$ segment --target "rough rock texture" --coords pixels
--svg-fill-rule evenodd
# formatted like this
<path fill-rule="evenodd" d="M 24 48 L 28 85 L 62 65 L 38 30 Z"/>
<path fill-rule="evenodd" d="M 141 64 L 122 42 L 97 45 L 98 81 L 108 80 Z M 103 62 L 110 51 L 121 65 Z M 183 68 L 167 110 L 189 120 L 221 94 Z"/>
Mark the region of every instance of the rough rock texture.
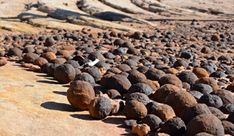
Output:
<path fill-rule="evenodd" d="M 95 97 L 95 93 L 93 89 L 93 88 L 90 83 L 83 81 L 73 81 L 72 83 L 71 81 L 70 87 L 67 92 L 67 98 L 70 104 L 74 107 L 80 110 L 87 110 L 90 103 Z"/>
<path fill-rule="evenodd" d="M 89 107 L 89 112 L 91 117 L 98 119 L 103 119 L 107 117 L 111 112 L 112 111 L 112 107 L 111 100 L 105 97 L 101 96 L 101 97 L 96 98 L 91 101 Z"/>
<path fill-rule="evenodd" d="M 223 136 L 224 134 L 224 127 L 223 129 L 222 123 L 217 117 L 211 114 L 203 114 L 198 116 L 197 116 L 193 119 L 191 120 L 187 126 L 187 130 L 186 135 L 194 135 L 201 132 L 206 132 L 213 135 L 219 136 Z"/>

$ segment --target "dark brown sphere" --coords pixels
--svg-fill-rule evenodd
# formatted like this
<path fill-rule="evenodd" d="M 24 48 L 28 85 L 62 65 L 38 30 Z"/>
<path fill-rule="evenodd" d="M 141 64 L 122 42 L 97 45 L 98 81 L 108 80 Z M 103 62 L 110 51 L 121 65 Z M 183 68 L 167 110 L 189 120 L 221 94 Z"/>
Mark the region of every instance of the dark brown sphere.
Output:
<path fill-rule="evenodd" d="M 217 117 L 212 114 L 202 114 L 197 116 L 188 123 L 187 127 L 187 131 L 186 135 L 191 136 L 201 132 L 206 132 L 213 135 L 218 136 L 224 136 L 224 129 L 222 125 L 222 123 Z"/>
<path fill-rule="evenodd" d="M 95 97 L 95 93 L 93 88 L 91 84 L 89 82 L 83 81 L 73 81 L 72 83 L 71 81 L 70 87 L 67 92 L 67 98 L 68 100 L 71 105 L 79 110 L 87 110 L 90 103 Z"/>
<path fill-rule="evenodd" d="M 144 104 L 136 100 L 132 100 L 132 101 L 127 102 L 125 108 L 124 107 L 125 116 L 129 119 L 139 119 L 144 118 L 147 114 L 147 109 Z"/>
<path fill-rule="evenodd" d="M 54 78 L 59 81 L 59 83 L 65 84 L 70 82 L 75 78 L 76 72 L 74 68 L 73 69 L 72 65 L 68 64 L 62 64 L 64 65 L 59 65 L 59 66 L 55 68 L 54 74 Z"/>

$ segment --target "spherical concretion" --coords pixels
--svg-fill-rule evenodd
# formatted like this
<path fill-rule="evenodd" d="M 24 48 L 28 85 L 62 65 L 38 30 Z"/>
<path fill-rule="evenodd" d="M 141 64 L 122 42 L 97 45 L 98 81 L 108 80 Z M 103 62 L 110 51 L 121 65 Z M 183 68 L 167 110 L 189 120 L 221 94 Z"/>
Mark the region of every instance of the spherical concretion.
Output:
<path fill-rule="evenodd" d="M 122 64 L 118 65 L 118 68 L 122 71 L 124 72 L 131 71 L 131 67 L 126 64 Z"/>
<path fill-rule="evenodd" d="M 157 82 L 159 81 L 149 80 L 150 79 L 146 80 L 142 83 L 144 83 L 148 85 L 152 88 L 154 92 L 160 88 L 160 84 Z"/>
<path fill-rule="evenodd" d="M 146 124 L 150 127 L 151 130 L 155 130 L 158 129 L 162 121 L 160 118 L 153 114 L 148 114 L 147 116 L 142 119 L 142 122 Z"/>
<path fill-rule="evenodd" d="M 21 57 L 23 52 L 20 48 L 16 47 L 12 48 L 10 48 L 7 54 L 9 56 L 16 56 Z"/>
<path fill-rule="evenodd" d="M 201 83 L 197 83 L 197 84 L 192 85 L 191 90 L 196 91 L 198 91 L 204 94 L 210 94 L 213 90 L 211 86 L 210 85 Z"/>
<path fill-rule="evenodd" d="M 48 66 L 47 69 L 47 75 L 53 77 L 54 75 L 55 68 L 59 66 L 60 65 L 56 64 L 50 63 L 52 64 Z"/>
<path fill-rule="evenodd" d="M 78 62 L 79 61 L 72 60 L 70 59 L 66 61 L 65 64 L 69 64 L 73 66 L 75 68 L 79 68 L 80 66 Z"/>
<path fill-rule="evenodd" d="M 77 75 L 76 75 L 74 80 L 79 80 L 86 81 L 93 85 L 95 84 L 95 78 L 94 80 L 93 76 L 89 75 L 91 74 L 85 72 L 81 73 Z"/>
<path fill-rule="evenodd" d="M 155 92 L 152 96 L 152 99 L 158 102 L 160 102 L 165 103 L 166 97 L 171 94 L 175 92 L 177 92 L 181 91 L 181 89 L 174 85 L 170 84 L 166 84 L 162 86 L 157 90 Z"/>
<path fill-rule="evenodd" d="M 219 87 L 216 80 L 210 77 L 203 77 L 199 79 L 195 82 L 197 83 L 201 83 L 210 85 L 212 87 L 213 91 L 217 91 L 219 88 Z"/>
<path fill-rule="evenodd" d="M 89 82 L 83 81 L 78 81 L 80 80 L 71 82 L 70 87 L 67 92 L 67 98 L 70 104 L 74 107 L 80 110 L 87 110 L 90 103 L 95 97 L 95 93 L 92 86 Z"/>
<path fill-rule="evenodd" d="M 98 119 L 103 119 L 107 117 L 109 114 L 110 116 L 111 110 L 112 112 L 112 107 L 111 100 L 105 97 L 101 96 L 102 97 L 97 97 L 91 101 L 90 105 L 89 106 L 89 112 L 91 117 Z"/>
<path fill-rule="evenodd" d="M 84 70 L 91 75 L 95 80 L 95 81 L 99 81 L 100 80 L 102 75 L 101 74 L 98 68 L 96 67 L 91 67 Z"/>
<path fill-rule="evenodd" d="M 149 95 L 153 93 L 154 92 L 152 88 L 148 85 L 144 83 L 135 83 L 137 84 L 133 84 L 129 89 L 128 92 L 131 93 L 138 92 L 143 93 L 147 95 Z"/>
<path fill-rule="evenodd" d="M 226 117 L 223 112 L 218 109 L 214 107 L 209 107 L 210 112 L 214 115 L 219 119 L 222 120 L 226 118 Z"/>
<path fill-rule="evenodd" d="M 191 107 L 186 108 L 183 112 L 181 117 L 186 124 L 195 117 L 202 114 L 212 114 L 210 111 L 208 106 L 204 104 L 197 104 Z"/>
<path fill-rule="evenodd" d="M 153 114 L 157 116 L 161 119 L 163 120 L 161 121 L 166 121 L 170 119 L 175 117 L 176 116 L 174 111 L 172 107 L 166 104 L 156 104 L 158 105 L 153 105 L 149 108 L 148 112 L 151 114 Z M 147 106 L 148 108 L 148 105 Z"/>
<path fill-rule="evenodd" d="M 225 104 L 230 104 L 228 103 L 234 104 L 234 96 L 230 91 L 224 90 L 219 90 L 216 92 L 216 96 L 217 94 L 222 100 L 224 105 Z"/>
<path fill-rule="evenodd" d="M 107 88 L 111 89 L 115 89 L 119 91 L 121 95 L 127 93 L 127 89 L 128 91 L 131 86 L 131 83 L 127 78 L 126 76 L 119 74 L 116 75 L 108 76 L 108 77 L 106 76 L 102 77 L 101 82 L 100 80 L 101 85 L 102 85 Z"/>
<path fill-rule="evenodd" d="M 155 68 L 150 68 L 145 74 L 146 77 L 151 80 L 157 80 L 157 81 L 164 75 L 166 74 L 161 70 L 159 70 Z"/>
<path fill-rule="evenodd" d="M 73 69 L 72 65 L 68 64 L 62 64 L 55 68 L 54 73 L 54 78 L 59 81 L 59 83 L 65 84 L 70 82 L 75 78 L 76 72 L 74 68 Z"/>
<path fill-rule="evenodd" d="M 234 124 L 228 121 L 223 120 L 222 123 L 222 124 L 224 128 L 225 134 L 229 134 L 233 136 L 234 134 Z"/>
<path fill-rule="evenodd" d="M 55 53 L 53 52 L 47 52 L 42 55 L 42 56 L 48 60 L 50 62 L 56 59 L 57 58 Z"/>
<path fill-rule="evenodd" d="M 224 104 L 220 109 L 223 113 L 228 114 L 232 113 L 233 111 L 234 113 L 234 104 L 228 103 L 230 104 Z"/>
<path fill-rule="evenodd" d="M 40 57 L 38 58 L 34 61 L 35 66 L 36 65 L 37 65 L 41 67 L 45 64 L 49 62 L 45 59 L 46 58 Z"/>
<path fill-rule="evenodd" d="M 24 62 L 29 63 L 34 63 L 34 62 L 38 57 L 39 59 L 39 55 L 34 53 L 26 53 L 23 57 Z"/>
<path fill-rule="evenodd" d="M 56 59 L 52 61 L 56 64 L 63 64 L 67 61 L 66 60 L 65 58 L 56 58 Z"/>
<path fill-rule="evenodd" d="M 132 100 L 132 101 L 127 102 L 124 109 L 125 116 L 129 119 L 140 119 L 144 118 L 147 114 L 147 110 L 146 106 L 142 103 L 136 100 Z"/>
<path fill-rule="evenodd" d="M 179 79 L 183 82 L 186 82 L 190 84 L 190 85 L 195 83 L 195 82 L 198 78 L 193 72 L 187 71 L 182 71 L 182 72 L 178 74 Z"/>
<path fill-rule="evenodd" d="M 191 107 L 197 104 L 197 102 L 195 98 L 189 93 L 184 91 L 180 91 L 182 92 L 175 92 L 166 97 L 166 103 L 172 107 L 176 114 L 176 115 L 180 117 L 185 109 L 189 107 Z"/>
<path fill-rule="evenodd" d="M 136 100 L 144 104 L 145 105 L 147 105 L 150 101 L 149 97 L 143 93 L 135 92 L 134 93 L 130 93 L 130 94 L 126 96 L 126 102 L 134 100 Z"/>
<path fill-rule="evenodd" d="M 204 94 L 199 100 L 198 102 L 201 103 L 205 103 L 206 105 L 218 108 L 220 108 L 223 104 L 222 100 L 219 96 L 215 95 L 208 94 Z"/>
<path fill-rule="evenodd" d="M 7 59 L 4 57 L 0 57 L 0 66 L 3 66 L 7 64 Z"/>
<path fill-rule="evenodd" d="M 187 136 L 191 136 L 201 132 L 205 132 L 216 136 L 224 136 L 224 129 L 222 125 L 222 123 L 215 115 L 211 114 L 202 114 L 197 116 L 190 121 L 187 126 L 187 132 L 186 134 Z"/>
<path fill-rule="evenodd" d="M 112 99 L 118 99 L 122 97 L 120 93 L 115 89 L 108 89 L 110 90 L 106 90 L 108 91 L 106 92 L 108 96 Z"/>
<path fill-rule="evenodd" d="M 145 82 L 143 81 L 147 80 L 146 76 L 142 73 L 136 70 L 131 70 L 129 73 L 128 78 L 131 83 L 134 84 L 141 82 Z"/>
<path fill-rule="evenodd" d="M 180 79 L 174 75 L 170 74 L 167 74 L 163 76 L 159 79 L 159 83 L 161 86 L 167 84 L 171 84 L 176 86 L 180 88 L 182 88 L 182 83 Z"/>
<path fill-rule="evenodd" d="M 186 131 L 186 126 L 182 119 L 178 117 L 174 117 L 176 118 L 172 118 L 168 120 L 163 124 L 162 124 L 160 128 L 160 132 L 162 132 L 172 135 L 179 136 L 183 135 Z"/>
<path fill-rule="evenodd" d="M 193 69 L 193 73 L 195 73 L 196 74 L 198 78 L 207 77 L 209 77 L 209 73 L 203 68 L 199 67 L 197 67 Z"/>

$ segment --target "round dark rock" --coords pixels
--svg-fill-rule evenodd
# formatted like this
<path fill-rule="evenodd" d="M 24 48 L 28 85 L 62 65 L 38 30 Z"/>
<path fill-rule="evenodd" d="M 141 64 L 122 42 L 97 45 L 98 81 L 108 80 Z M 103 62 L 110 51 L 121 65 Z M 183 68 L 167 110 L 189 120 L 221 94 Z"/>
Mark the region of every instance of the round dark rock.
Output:
<path fill-rule="evenodd" d="M 144 104 L 145 105 L 147 105 L 150 101 L 149 97 L 143 93 L 135 92 L 136 93 L 132 93 L 126 96 L 126 102 L 133 101 L 131 100 L 136 100 Z"/>
<path fill-rule="evenodd" d="M 99 81 L 100 80 L 102 75 L 101 74 L 98 68 L 96 67 L 88 67 L 90 68 L 86 68 L 85 71 L 94 77 L 95 81 Z"/>
<path fill-rule="evenodd" d="M 220 108 L 223 104 L 222 100 L 219 96 L 215 95 L 208 94 L 204 94 L 199 100 L 199 103 L 204 103 L 208 105 L 208 106 L 217 107 L 215 108 Z"/>
<path fill-rule="evenodd" d="M 211 113 L 208 106 L 204 104 L 197 104 L 191 107 L 186 108 L 183 113 L 181 117 L 186 124 L 195 117 L 202 114 L 211 114 Z"/>
<path fill-rule="evenodd" d="M 182 59 L 178 59 L 173 65 L 173 67 L 177 68 L 175 67 L 181 67 L 182 66 L 186 68 L 190 65 L 186 62 L 186 61 Z"/>
<path fill-rule="evenodd" d="M 95 52 L 90 53 L 88 57 L 88 59 L 89 59 L 93 61 L 96 59 L 101 60 L 99 61 L 104 61 L 105 59 L 105 58 L 99 51 L 95 51 Z"/>
<path fill-rule="evenodd" d="M 95 80 L 94 79 L 89 73 L 84 72 L 75 76 L 74 80 L 79 80 L 86 81 L 92 84 L 93 86 L 95 84 Z"/>
<path fill-rule="evenodd" d="M 219 78 L 228 76 L 222 71 L 216 71 L 212 73 L 211 72 L 210 77 L 214 77 Z"/>
<path fill-rule="evenodd" d="M 140 119 L 144 118 L 147 114 L 147 109 L 144 104 L 136 100 L 132 100 L 132 101 L 127 102 L 125 107 L 124 110 L 125 116 L 129 119 Z"/>
<path fill-rule="evenodd" d="M 186 108 L 191 107 L 197 104 L 197 102 L 195 98 L 189 93 L 185 91 L 181 91 L 179 92 L 175 92 L 166 97 L 166 104 L 170 105 L 173 109 L 175 112 L 177 116 L 181 117 L 183 112 Z"/>
<path fill-rule="evenodd" d="M 38 57 L 39 59 L 39 55 L 34 53 L 26 53 L 23 57 L 24 62 L 29 63 L 34 63 L 34 62 Z"/>
<path fill-rule="evenodd" d="M 47 37 L 44 44 L 46 46 L 53 46 L 55 43 L 55 39 L 54 41 L 53 37 Z"/>
<path fill-rule="evenodd" d="M 10 48 L 7 54 L 9 56 L 16 56 L 21 57 L 23 52 L 22 51 L 20 48 L 16 47 L 12 48 Z"/>
<path fill-rule="evenodd" d="M 180 58 L 189 59 L 191 59 L 193 56 L 191 52 L 186 51 L 182 51 L 180 55 Z"/>
<path fill-rule="evenodd" d="M 95 93 L 92 86 L 89 82 L 83 81 L 72 81 L 69 88 L 67 92 L 67 98 L 69 102 L 71 105 L 79 110 L 87 110 L 90 103 L 95 97 Z"/>
<path fill-rule="evenodd" d="M 160 132 L 162 132 L 172 135 L 176 136 L 180 136 L 184 134 L 186 131 L 186 126 L 182 119 L 178 117 L 177 117 L 170 119 L 163 124 L 161 126 Z"/>
<path fill-rule="evenodd" d="M 193 90 L 201 92 L 203 94 L 210 94 L 213 90 L 211 86 L 207 84 L 200 83 L 192 85 L 191 90 Z"/>
<path fill-rule="evenodd" d="M 192 72 L 188 71 L 184 71 L 178 74 L 179 79 L 183 82 L 186 82 L 190 84 L 191 85 L 195 83 L 195 81 L 199 78 Z"/>
<path fill-rule="evenodd" d="M 147 104 L 147 109 L 150 114 L 153 114 L 157 116 L 164 121 L 166 121 L 176 116 L 174 111 L 171 106 L 170 106 L 166 104 L 162 104 L 154 102 L 151 102 Z"/>
<path fill-rule="evenodd" d="M 209 107 L 210 112 L 214 115 L 219 119 L 222 120 L 226 118 L 223 112 L 218 109 L 214 107 Z"/>
<path fill-rule="evenodd" d="M 162 71 L 155 68 L 150 68 L 145 74 L 146 77 L 151 80 L 157 80 L 157 81 L 164 75 L 166 74 Z"/>
<path fill-rule="evenodd" d="M 111 99 L 120 99 L 122 97 L 120 93 L 115 89 L 108 89 L 110 90 L 106 90 L 108 91 L 106 92 Z"/>
<path fill-rule="evenodd" d="M 111 112 L 112 111 L 112 107 L 111 100 L 105 97 L 101 96 L 101 97 L 96 98 L 92 100 L 89 106 L 89 112 L 91 117 L 98 119 L 103 119 L 107 117 Z"/>
<path fill-rule="evenodd" d="M 52 64 L 48 66 L 47 69 L 47 75 L 53 77 L 54 76 L 54 72 L 57 66 L 58 68 L 59 64 L 55 64 L 51 63 Z"/>
<path fill-rule="evenodd" d="M 223 120 L 222 123 L 224 128 L 225 134 L 229 134 L 233 136 L 234 134 L 234 124 L 228 121 Z"/>
<path fill-rule="evenodd" d="M 73 65 L 67 64 L 62 64 L 64 65 L 59 65 L 59 66 L 55 68 L 54 73 L 54 78 L 59 81 L 59 83 L 65 84 L 68 83 L 74 79 L 76 75 L 76 71 L 75 70 L 72 66 Z"/>
<path fill-rule="evenodd" d="M 160 118 L 153 114 L 148 114 L 147 116 L 142 119 L 142 122 L 146 124 L 150 127 L 151 130 L 155 130 L 158 129 L 162 121 Z"/>
<path fill-rule="evenodd" d="M 153 93 L 154 92 L 152 88 L 148 85 L 144 83 L 136 83 L 138 84 L 134 84 L 129 88 L 128 92 L 131 93 L 138 92 L 143 93 L 147 95 L 149 95 Z"/>
<path fill-rule="evenodd" d="M 187 126 L 187 131 L 186 135 L 191 136 L 197 134 L 201 132 L 206 132 L 213 135 L 218 136 L 224 136 L 224 129 L 222 125 L 222 123 L 215 115 L 211 114 L 202 114 L 197 116 L 190 121 Z"/>
<path fill-rule="evenodd" d="M 230 113 L 234 112 L 234 104 L 228 103 L 230 104 L 226 104 L 224 105 L 220 108 L 222 112 L 226 114 L 230 114 Z"/>
<path fill-rule="evenodd" d="M 166 97 L 175 92 L 177 92 L 181 91 L 181 89 L 174 85 L 170 84 L 166 84 L 162 86 L 157 90 L 155 92 L 152 96 L 151 94 L 151 99 L 156 100 L 154 101 L 165 103 L 166 99 Z"/>
<path fill-rule="evenodd" d="M 167 74 L 165 75 L 159 79 L 159 83 L 161 86 L 165 84 L 171 84 L 176 86 L 180 88 L 182 88 L 182 83 L 180 79 L 174 75 L 170 74 Z"/>
<path fill-rule="evenodd" d="M 219 96 L 222 100 L 224 104 L 230 104 L 228 103 L 234 104 L 234 98 L 233 94 L 229 91 L 225 90 L 218 90 L 215 94 Z"/>
<path fill-rule="evenodd" d="M 123 94 L 127 93 L 127 89 L 128 91 L 131 86 L 131 82 L 126 78 L 128 77 L 118 74 L 117 75 L 113 75 L 109 77 L 102 77 L 101 82 L 100 80 L 101 85 L 105 86 L 107 88 L 111 89 L 115 89 L 119 91 L 121 95 L 122 94 Z"/>
<path fill-rule="evenodd" d="M 126 64 L 122 64 L 118 65 L 118 68 L 122 71 L 124 72 L 131 71 L 131 67 Z"/>
<path fill-rule="evenodd" d="M 72 60 L 68 60 L 64 63 L 67 64 L 69 64 L 73 66 L 75 68 L 79 68 L 80 66 L 78 62 L 79 61 Z"/>
<path fill-rule="evenodd" d="M 129 72 L 128 78 L 131 83 L 134 84 L 141 82 L 143 82 L 148 79 L 146 77 L 143 73 L 140 73 L 140 72 L 136 70 L 133 70 Z"/>

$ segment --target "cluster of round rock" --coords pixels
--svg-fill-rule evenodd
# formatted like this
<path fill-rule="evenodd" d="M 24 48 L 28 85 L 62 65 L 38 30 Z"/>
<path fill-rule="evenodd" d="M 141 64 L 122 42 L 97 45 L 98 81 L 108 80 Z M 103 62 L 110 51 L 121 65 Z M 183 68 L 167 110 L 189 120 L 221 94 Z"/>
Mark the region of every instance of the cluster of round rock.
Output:
<path fill-rule="evenodd" d="M 141 32 L 129 33 L 120 33 L 113 31 L 104 32 L 96 34 L 89 34 L 88 30 L 77 31 L 55 30 L 47 34 L 29 35 L 2 36 L 2 41 L 4 50 L 0 51 L 0 56 L 6 56 L 10 59 L 17 60 L 25 66 L 29 63 L 39 66 L 41 71 L 53 77 L 61 84 L 71 83 L 67 93 L 67 98 L 71 105 L 78 110 L 88 110 L 92 118 L 99 119 L 103 119 L 110 115 L 125 115 L 126 119 L 123 124 L 127 127 L 132 128 L 133 133 L 143 136 L 148 134 L 165 135 L 209 136 L 212 135 L 222 136 L 226 134 L 234 135 L 234 85 L 233 52 L 234 32 L 227 27 L 223 28 L 226 33 L 205 33 L 190 27 L 186 31 L 190 30 L 189 34 L 186 32 L 167 31 L 157 30 L 154 34 L 150 34 Z M 207 30 L 216 26 L 215 24 L 210 27 L 205 26 L 203 29 Z M 98 59 L 98 63 L 92 65 L 88 64 Z"/>

